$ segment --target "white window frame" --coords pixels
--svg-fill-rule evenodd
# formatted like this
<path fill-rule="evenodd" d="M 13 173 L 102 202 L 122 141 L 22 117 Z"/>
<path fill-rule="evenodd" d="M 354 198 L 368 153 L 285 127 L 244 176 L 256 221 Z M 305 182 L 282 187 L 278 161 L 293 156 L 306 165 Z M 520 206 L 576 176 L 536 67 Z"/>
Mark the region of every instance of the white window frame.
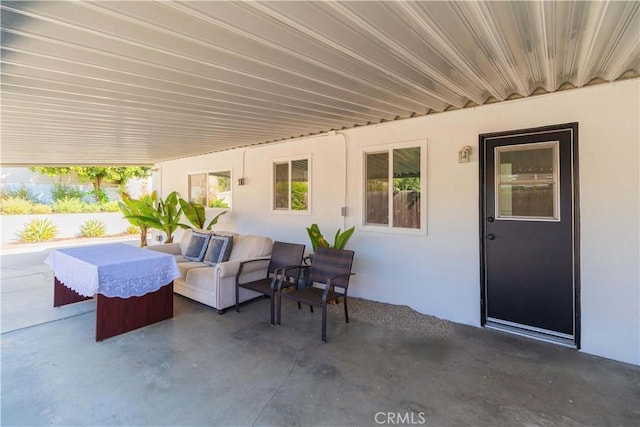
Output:
<path fill-rule="evenodd" d="M 311 154 L 303 154 L 303 155 L 272 159 L 271 166 L 271 179 L 270 184 L 271 194 L 270 201 L 271 213 L 277 214 L 311 215 L 312 209 L 312 158 Z M 292 185 L 292 162 L 306 159 L 308 168 L 307 172 L 308 178 L 307 206 L 307 210 L 295 210 L 291 209 Z M 281 208 L 277 209 L 275 207 L 275 179 L 276 181 L 275 168 L 276 164 L 281 164 L 283 163 L 288 163 L 289 188 L 288 201 L 288 208 L 286 209 Z"/>
<path fill-rule="evenodd" d="M 216 169 L 204 171 L 195 171 L 187 173 L 187 201 L 192 201 L 191 188 L 191 177 L 198 175 L 206 175 L 207 188 L 205 192 L 207 199 L 205 205 L 205 209 L 218 210 L 226 210 L 230 211 L 233 209 L 234 201 L 234 197 L 233 172 L 232 168 L 216 168 Z M 230 206 L 225 208 L 215 207 L 208 207 L 208 178 L 210 174 L 214 174 L 228 171 L 230 175 L 230 183 L 231 201 Z"/>
<path fill-rule="evenodd" d="M 398 234 L 421 235 L 427 235 L 427 139 L 404 141 L 378 145 L 367 146 L 362 148 L 361 157 L 361 171 L 360 175 L 362 180 L 361 193 L 361 201 L 362 205 L 361 214 L 361 230 L 367 231 Z M 383 153 L 386 152 L 389 154 L 389 180 L 393 181 L 393 150 L 420 147 L 420 153 L 420 228 L 406 228 L 393 226 L 393 197 L 389 197 L 389 224 L 367 224 L 367 188 L 366 165 L 367 154 Z M 392 193 L 393 185 L 390 181 L 390 190 Z"/>

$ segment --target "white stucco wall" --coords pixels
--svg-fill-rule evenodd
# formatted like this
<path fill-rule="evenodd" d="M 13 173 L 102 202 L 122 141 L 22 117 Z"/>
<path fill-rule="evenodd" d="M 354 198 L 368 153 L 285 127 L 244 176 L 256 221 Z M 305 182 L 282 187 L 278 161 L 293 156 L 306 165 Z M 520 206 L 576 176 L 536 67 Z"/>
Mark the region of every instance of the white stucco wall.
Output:
<path fill-rule="evenodd" d="M 635 79 L 496 104 L 347 130 L 336 134 L 187 158 L 161 164 L 154 181 L 163 194 L 176 190 L 186 197 L 188 173 L 232 169 L 233 211 L 222 218 L 217 228 L 267 235 L 275 239 L 309 244 L 305 227 L 316 221 L 329 236 L 337 229 L 355 225 L 357 230 L 348 247 L 357 251 L 350 294 L 374 300 L 408 305 L 421 312 L 469 325 L 480 325 L 478 153 L 478 134 L 574 122 L 579 122 L 579 162 L 581 229 L 581 269 L 582 351 L 634 364 L 640 364 L 640 246 L 639 106 L 640 80 Z M 420 236 L 382 233 L 362 230 L 362 149 L 367 146 L 419 139 L 427 140 L 427 234 Z M 272 161 L 279 158 L 307 154 L 312 156 L 312 215 L 278 214 L 270 210 Z M 457 152 L 464 144 L 474 147 L 470 164 L 457 163 Z M 244 166 L 245 186 L 236 185 Z M 347 217 L 340 217 L 341 206 L 347 206 Z"/>

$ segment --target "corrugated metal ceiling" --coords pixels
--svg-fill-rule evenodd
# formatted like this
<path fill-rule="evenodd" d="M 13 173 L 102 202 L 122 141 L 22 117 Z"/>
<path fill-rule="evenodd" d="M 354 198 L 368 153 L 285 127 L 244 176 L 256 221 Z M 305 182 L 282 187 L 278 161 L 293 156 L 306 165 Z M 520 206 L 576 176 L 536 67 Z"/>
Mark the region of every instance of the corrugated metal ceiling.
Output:
<path fill-rule="evenodd" d="M 2 164 L 148 164 L 170 159 L 444 111 L 589 84 L 594 80 L 608 82 L 638 75 L 640 67 L 640 2 L 633 2 L 155 2 L 1 2 L 2 37 Z"/>

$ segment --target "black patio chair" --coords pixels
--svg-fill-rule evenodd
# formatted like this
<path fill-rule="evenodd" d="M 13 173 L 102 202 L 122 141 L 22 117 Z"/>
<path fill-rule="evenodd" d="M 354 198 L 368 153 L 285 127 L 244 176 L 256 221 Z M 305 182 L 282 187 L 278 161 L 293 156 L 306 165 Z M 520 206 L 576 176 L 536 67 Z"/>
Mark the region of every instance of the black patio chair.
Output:
<path fill-rule="evenodd" d="M 298 270 L 303 273 L 306 283 L 306 287 L 297 287 L 293 292 L 283 293 L 278 290 L 278 305 L 277 324 L 281 324 L 282 298 L 290 299 L 297 302 L 300 309 L 300 304 L 310 305 L 312 312 L 314 306 L 322 308 L 322 341 L 326 343 L 327 305 L 333 301 L 338 301 L 342 298 L 344 306 L 345 322 L 349 323 L 348 312 L 348 301 L 347 294 L 353 259 L 355 252 L 348 250 L 318 247 L 313 257 L 311 265 L 302 265 L 291 271 Z M 343 291 L 336 291 L 339 287 Z"/>
<path fill-rule="evenodd" d="M 274 324 L 275 301 L 274 294 L 277 289 L 284 288 L 295 284 L 298 277 L 298 270 L 294 268 L 288 269 L 286 275 L 282 274 L 283 267 L 293 267 L 299 265 L 302 261 L 305 245 L 299 244 L 288 243 L 276 241 L 273 245 L 272 252 L 269 261 L 266 277 L 256 280 L 244 283 L 240 283 L 240 277 L 244 269 L 248 264 L 256 262 L 267 261 L 264 259 L 258 259 L 241 262 L 235 280 L 236 301 L 235 308 L 239 313 L 239 294 L 240 288 L 248 289 L 260 293 L 270 298 L 270 323 Z"/>

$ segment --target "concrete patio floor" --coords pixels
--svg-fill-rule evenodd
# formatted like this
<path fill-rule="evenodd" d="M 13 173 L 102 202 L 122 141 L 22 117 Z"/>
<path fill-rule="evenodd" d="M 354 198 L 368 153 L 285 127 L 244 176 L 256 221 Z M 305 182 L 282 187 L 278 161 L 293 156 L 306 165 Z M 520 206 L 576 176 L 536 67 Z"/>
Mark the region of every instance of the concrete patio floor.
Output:
<path fill-rule="evenodd" d="M 175 295 L 175 318 L 100 342 L 95 342 L 95 302 L 89 301 L 52 309 L 52 272 L 43 262 L 49 249 L 34 252 L 2 255 L 1 425 L 193 426 L 198 425 L 332 425 L 422 424 L 434 426 L 559 425 L 636 426 L 640 424 L 640 368 L 588 355 L 574 350 L 485 329 L 452 324 L 446 334 L 415 333 L 380 322 L 365 321 L 353 315 L 350 323 L 345 325 L 339 309 L 330 313 L 327 345 L 320 341 L 320 315 L 288 305 L 283 308 L 283 326 L 268 325 L 269 300 L 260 300 L 242 306 L 240 313 L 217 314 L 214 309 Z"/>

